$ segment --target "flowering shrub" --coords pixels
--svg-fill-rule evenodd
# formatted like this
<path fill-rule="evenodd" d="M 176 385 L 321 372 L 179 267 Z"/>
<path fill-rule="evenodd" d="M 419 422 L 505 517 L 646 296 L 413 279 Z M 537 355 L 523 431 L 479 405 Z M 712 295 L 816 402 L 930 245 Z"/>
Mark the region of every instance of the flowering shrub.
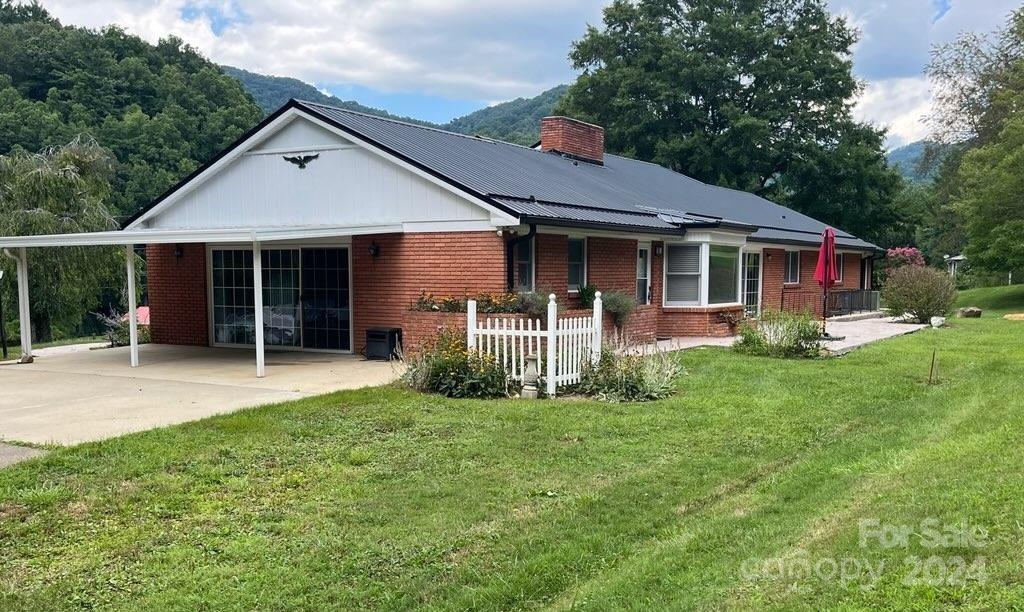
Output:
<path fill-rule="evenodd" d="M 510 378 L 502 365 L 491 354 L 480 354 L 467 348 L 464 335 L 452 329 L 442 329 L 431 345 L 406 359 L 407 368 L 402 380 L 409 386 L 419 391 L 436 393 L 455 398 L 488 398 L 509 397 L 519 393 L 519 383 Z"/>
<path fill-rule="evenodd" d="M 945 316 L 951 309 L 956 296 L 956 290 L 948 274 L 932 268 L 908 266 L 893 270 L 883 285 L 881 296 L 887 310 L 893 315 L 898 316 L 908 314 L 919 323 L 928 323 L 932 316 Z"/>
<path fill-rule="evenodd" d="M 422 292 L 411 307 L 411 311 L 466 312 L 468 299 L 477 300 L 477 311 L 483 313 L 515 313 L 520 312 L 520 294 L 512 293 L 479 293 L 472 295 L 436 297 L 430 293 Z"/>
<path fill-rule="evenodd" d="M 765 309 L 757 320 L 746 320 L 739 323 L 739 338 L 734 345 L 734 349 L 739 352 L 754 355 L 776 357 L 816 357 L 821 346 L 821 330 L 819 322 L 813 319 L 809 313 L 799 314 L 790 313 L 786 311 Z"/>
<path fill-rule="evenodd" d="M 906 266 L 912 266 L 921 267 L 925 266 L 925 261 L 923 255 L 920 250 L 914 247 L 896 247 L 886 250 L 885 269 L 887 273 L 891 273 L 895 269 Z"/>
<path fill-rule="evenodd" d="M 588 362 L 584 363 L 581 375 L 581 381 L 573 388 L 574 392 L 595 397 L 601 400 L 617 402 L 628 401 L 649 401 L 666 398 L 674 394 L 677 389 L 677 380 L 684 370 L 679 362 L 668 353 L 661 352 L 650 355 L 623 353 L 606 346 L 597 365 Z"/>

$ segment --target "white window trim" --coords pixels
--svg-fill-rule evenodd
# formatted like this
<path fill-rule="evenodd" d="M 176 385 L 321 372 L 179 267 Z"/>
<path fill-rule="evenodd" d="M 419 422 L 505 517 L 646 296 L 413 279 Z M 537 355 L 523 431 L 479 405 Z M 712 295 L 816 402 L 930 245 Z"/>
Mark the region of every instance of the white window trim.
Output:
<path fill-rule="evenodd" d="M 653 254 L 652 250 L 652 246 L 650 242 L 638 242 L 637 249 L 637 259 L 639 259 L 639 254 L 641 250 L 646 250 L 647 252 L 646 270 L 647 294 L 642 305 L 649 305 L 651 301 L 650 297 L 652 293 L 652 281 L 651 277 L 652 273 L 652 269 L 651 262 Z"/>
<path fill-rule="evenodd" d="M 836 271 L 837 269 L 836 283 L 843 283 L 844 272 L 843 271 L 845 263 L 845 253 L 838 251 L 835 253 L 836 261 Z"/>
<path fill-rule="evenodd" d="M 582 282 L 581 286 L 587 285 L 588 267 L 588 255 L 589 241 L 587 236 L 579 235 L 569 235 L 567 238 L 567 249 L 566 253 L 567 257 L 567 266 L 566 270 L 567 274 L 567 282 L 568 292 L 571 296 L 579 293 L 579 288 L 573 289 L 572 287 L 568 287 L 568 242 L 574 240 L 583 240 Z"/>
<path fill-rule="evenodd" d="M 732 242 L 701 242 L 697 243 L 681 241 L 664 242 L 664 252 L 662 269 L 663 277 L 662 287 L 667 287 L 667 262 L 669 246 L 689 246 L 700 245 L 700 284 L 698 301 L 682 302 L 668 302 L 667 297 L 667 290 L 662 291 L 662 309 L 702 307 L 724 308 L 742 306 L 742 261 L 743 245 Z M 709 304 L 709 295 L 710 248 L 712 244 L 718 246 L 735 247 L 739 249 L 737 295 L 739 301 Z"/>
<path fill-rule="evenodd" d="M 518 277 L 516 280 L 516 291 L 527 291 L 531 292 L 536 290 L 536 267 L 537 263 L 536 242 L 536 234 L 527 241 L 530 250 L 531 280 L 530 285 L 527 287 L 520 285 Z M 517 277 L 518 275 L 518 253 L 514 251 L 513 256 L 515 261 Z M 517 243 L 516 248 L 520 247 Z"/>
<path fill-rule="evenodd" d="M 345 354 L 354 354 L 356 339 L 354 334 L 353 267 L 353 247 L 351 239 L 340 241 L 288 241 L 261 243 L 263 250 L 315 248 L 344 248 L 347 252 L 349 268 L 349 317 L 350 349 L 346 350 L 318 349 L 264 344 L 264 351 L 285 352 L 299 352 Z M 214 321 L 212 251 L 217 250 L 244 250 L 253 248 L 251 243 L 227 243 L 221 244 L 207 243 L 206 248 L 206 278 L 208 333 L 209 346 L 219 348 L 238 348 L 252 350 L 255 345 L 216 342 Z M 302 289 L 300 268 L 300 294 Z"/>
<path fill-rule="evenodd" d="M 784 268 L 784 285 L 798 285 L 800 284 L 802 256 L 800 250 L 786 249 L 783 262 Z M 796 281 L 790 281 L 786 280 L 786 275 L 788 272 L 788 263 L 786 260 L 791 252 L 796 254 Z"/>

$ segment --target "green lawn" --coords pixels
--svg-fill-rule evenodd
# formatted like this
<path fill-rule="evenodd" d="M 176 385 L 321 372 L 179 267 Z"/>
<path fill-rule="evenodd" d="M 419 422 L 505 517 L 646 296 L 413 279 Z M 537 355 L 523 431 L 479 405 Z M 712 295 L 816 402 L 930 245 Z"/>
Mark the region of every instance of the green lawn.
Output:
<path fill-rule="evenodd" d="M 332 394 L 71 448 L 0 471 L 0 609 L 103 607 L 146 609 L 436 608 L 440 609 L 861 608 L 994 608 L 1024 604 L 1024 324 L 989 314 L 978 320 L 951 320 L 951 328 L 924 331 L 865 347 L 842 358 L 820 361 L 781 361 L 735 355 L 724 349 L 691 350 L 680 355 L 688 370 L 677 398 L 645 405 L 609 405 L 586 401 L 454 401 L 387 388 Z M 988 530 L 983 547 L 925 548 L 919 524 L 930 517 L 940 525 L 964 522 Z M 857 542 L 861 519 L 914 527 L 906 548 Z M 925 385 L 933 349 L 938 351 L 941 383 Z M 786 568 L 814 567 L 807 577 L 773 572 L 778 558 Z M 913 556 L 927 559 L 925 578 L 914 583 Z M 959 573 L 957 556 L 975 571 Z"/>
<path fill-rule="evenodd" d="M 58 346 L 63 346 L 77 344 L 102 342 L 107 339 L 103 336 L 89 336 L 85 337 L 72 338 L 42 343 L 33 343 L 33 349 L 37 349 Z M 12 344 L 9 340 L 8 347 L 8 360 L 16 360 L 20 358 L 21 354 L 21 348 L 20 343 L 16 342 Z M 2 359 L 2 354 L 0 354 L 0 359 Z"/>

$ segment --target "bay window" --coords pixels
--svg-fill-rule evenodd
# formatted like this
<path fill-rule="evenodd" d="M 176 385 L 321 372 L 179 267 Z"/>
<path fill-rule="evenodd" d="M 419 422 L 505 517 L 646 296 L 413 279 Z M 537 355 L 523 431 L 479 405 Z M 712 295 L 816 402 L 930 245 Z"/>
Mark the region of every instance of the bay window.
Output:
<path fill-rule="evenodd" d="M 702 243 L 666 245 L 664 265 L 665 281 L 664 306 L 685 306 L 735 304 L 740 303 L 740 247 L 721 244 Z"/>
<path fill-rule="evenodd" d="M 730 246 L 710 245 L 709 253 L 708 304 L 714 304 L 735 303 L 739 302 L 738 293 L 739 248 Z"/>
<path fill-rule="evenodd" d="M 668 305 L 693 305 L 700 303 L 701 273 L 701 245 L 667 245 L 665 251 L 665 300 Z"/>

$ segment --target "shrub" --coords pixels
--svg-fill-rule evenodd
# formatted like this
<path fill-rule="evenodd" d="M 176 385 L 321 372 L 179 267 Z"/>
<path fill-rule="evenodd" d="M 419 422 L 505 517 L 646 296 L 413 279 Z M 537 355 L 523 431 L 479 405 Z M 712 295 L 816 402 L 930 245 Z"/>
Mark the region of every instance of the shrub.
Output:
<path fill-rule="evenodd" d="M 597 366 L 586 362 L 583 367 L 580 383 L 573 388 L 574 392 L 595 397 L 604 401 L 649 401 L 666 398 L 674 394 L 677 390 L 676 381 L 684 370 L 677 360 L 667 353 L 663 352 L 647 355 L 619 353 L 606 345 Z"/>
<path fill-rule="evenodd" d="M 432 392 L 455 398 L 485 398 L 508 397 L 518 393 L 518 383 L 510 378 L 502 365 L 491 355 L 468 350 L 464 335 L 454 330 L 446 328 L 441 331 L 430 346 L 418 352 L 406 361 L 407 368 L 402 380 L 412 388 L 424 392 Z"/>
<path fill-rule="evenodd" d="M 472 299 L 477 301 L 477 311 L 481 313 L 511 313 L 518 312 L 518 295 L 514 293 L 480 293 L 472 295 L 436 297 L 431 293 L 422 292 L 412 305 L 410 310 L 419 311 L 452 312 L 466 312 L 468 300 Z"/>
<path fill-rule="evenodd" d="M 734 345 L 735 350 L 746 354 L 775 357 L 816 357 L 821 347 L 821 331 L 819 322 L 808 313 L 794 314 L 786 311 L 765 309 L 757 320 L 743 320 L 739 325 L 739 338 Z"/>
<path fill-rule="evenodd" d="M 579 307 L 583 309 L 592 309 L 597 290 L 595 286 L 587 284 L 588 285 L 583 285 L 579 288 L 577 296 L 579 300 Z"/>
<path fill-rule="evenodd" d="M 534 291 L 525 291 L 518 294 L 516 311 L 527 315 L 531 318 L 540 318 L 546 320 L 549 301 L 550 292 L 538 289 Z"/>
<path fill-rule="evenodd" d="M 606 293 L 602 294 L 602 303 L 604 311 L 610 315 L 615 326 L 621 328 L 626 322 L 629 316 L 638 304 L 634 297 L 623 292 L 613 290 Z"/>
<path fill-rule="evenodd" d="M 933 268 L 910 266 L 905 266 L 892 271 L 883 286 L 881 296 L 888 311 L 895 316 L 910 314 L 912 319 L 920 323 L 928 323 L 932 316 L 945 316 L 951 309 L 956 296 L 955 288 L 948 274 Z"/>
<path fill-rule="evenodd" d="M 925 266 L 925 261 L 923 255 L 920 250 L 915 247 L 895 247 L 886 250 L 885 268 L 887 274 L 898 268 L 906 266 L 912 266 L 921 267 Z"/>
<path fill-rule="evenodd" d="M 128 346 L 130 343 L 130 323 L 124 315 L 119 313 L 112 309 L 108 314 L 98 313 L 93 313 L 105 328 L 104 334 L 111 347 L 117 347 Z M 138 340 L 139 344 L 145 344 L 150 342 L 151 338 L 149 326 L 145 325 L 138 325 L 137 329 L 138 333 Z"/>

